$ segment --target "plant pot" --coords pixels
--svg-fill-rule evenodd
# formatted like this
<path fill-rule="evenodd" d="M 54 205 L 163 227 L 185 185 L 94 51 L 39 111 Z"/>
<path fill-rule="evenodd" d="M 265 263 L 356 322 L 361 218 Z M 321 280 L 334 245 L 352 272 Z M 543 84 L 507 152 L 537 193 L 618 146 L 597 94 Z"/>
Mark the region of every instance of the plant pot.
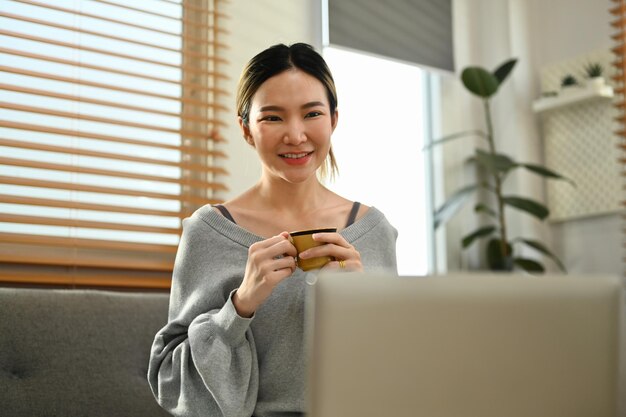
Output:
<path fill-rule="evenodd" d="M 513 271 L 514 264 L 513 263 L 513 258 L 512 256 L 508 256 L 507 258 L 501 259 L 496 260 L 489 264 L 489 268 L 491 271 L 500 272 L 509 272 Z"/>
<path fill-rule="evenodd" d="M 507 242 L 506 249 L 508 255 L 502 256 L 501 239 L 494 238 L 488 242 L 486 250 L 488 267 L 492 271 L 512 271 L 514 266 L 513 262 L 512 249 L 511 245 Z"/>
<path fill-rule="evenodd" d="M 593 89 L 600 89 L 606 85 L 606 81 L 604 77 L 600 76 L 599 77 L 595 77 L 587 79 L 587 83 L 586 81 L 587 86 Z"/>

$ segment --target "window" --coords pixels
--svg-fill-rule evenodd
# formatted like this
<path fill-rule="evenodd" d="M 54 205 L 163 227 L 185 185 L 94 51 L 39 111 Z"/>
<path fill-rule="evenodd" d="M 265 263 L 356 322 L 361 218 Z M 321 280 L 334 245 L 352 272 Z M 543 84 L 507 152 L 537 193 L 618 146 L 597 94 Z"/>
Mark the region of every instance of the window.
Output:
<path fill-rule="evenodd" d="M 430 269 L 431 234 L 428 217 L 428 208 L 430 204 L 426 173 L 426 154 L 422 151 L 428 131 L 430 116 L 426 104 L 428 75 L 419 67 L 328 46 L 323 53 L 333 73 L 338 92 L 339 124 L 333 135 L 333 148 L 339 164 L 339 177 L 328 187 L 345 196 L 379 208 L 399 231 L 397 246 L 398 269 L 399 275 L 426 275 Z"/>
<path fill-rule="evenodd" d="M 148 0 L 140 2 L 93 0 L 4 1 L 0 3 L 0 68 L 1 74 L 0 105 L 0 281 L 98 286 L 149 287 L 168 288 L 182 220 L 202 204 L 217 202 L 213 192 L 226 188 L 220 180 L 226 172 L 215 163 L 225 156 L 219 148 L 222 106 L 219 100 L 226 94 L 218 85 L 225 76 L 220 72 L 222 43 L 218 0 Z"/>

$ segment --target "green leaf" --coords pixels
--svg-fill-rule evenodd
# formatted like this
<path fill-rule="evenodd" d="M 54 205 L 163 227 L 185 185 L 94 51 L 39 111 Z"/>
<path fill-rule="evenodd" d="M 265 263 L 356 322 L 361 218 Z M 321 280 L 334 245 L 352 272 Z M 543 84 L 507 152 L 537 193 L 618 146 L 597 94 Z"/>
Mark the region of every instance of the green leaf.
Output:
<path fill-rule="evenodd" d="M 469 195 L 475 191 L 478 185 L 470 185 L 459 190 L 452 195 L 434 214 L 434 228 L 437 229 L 442 224 L 448 221 L 462 207 Z"/>
<path fill-rule="evenodd" d="M 542 220 L 543 220 L 549 216 L 549 209 L 545 206 L 535 201 L 526 198 L 511 196 L 503 196 L 502 199 L 504 203 L 510 206 L 526 212 Z"/>
<path fill-rule="evenodd" d="M 478 229 L 470 234 L 465 236 L 462 240 L 462 246 L 464 249 L 471 245 L 475 239 L 487 236 L 491 234 L 496 230 L 496 226 L 485 226 Z"/>
<path fill-rule="evenodd" d="M 480 213 L 481 212 L 489 215 L 493 217 L 497 217 L 497 213 L 494 210 L 482 203 L 479 203 L 475 205 L 474 210 L 475 212 Z"/>
<path fill-rule="evenodd" d="M 497 92 L 499 84 L 498 79 L 492 74 L 483 68 L 477 67 L 469 67 L 464 69 L 461 75 L 461 78 L 464 85 L 470 92 L 483 98 L 488 98 Z"/>
<path fill-rule="evenodd" d="M 565 180 L 569 182 L 573 185 L 576 186 L 575 182 L 549 169 L 545 167 L 539 165 L 533 164 L 521 164 L 519 165 L 535 173 L 549 178 L 560 179 Z"/>
<path fill-rule="evenodd" d="M 511 169 L 517 167 L 517 163 L 507 156 L 503 154 L 492 153 L 486 152 L 480 149 L 476 149 L 476 160 L 478 164 L 482 166 L 486 169 L 493 174 L 504 173 L 508 172 Z"/>
<path fill-rule="evenodd" d="M 468 131 L 460 132 L 442 137 L 434 140 L 423 148 L 425 150 L 432 148 L 433 146 L 441 144 L 451 140 L 457 139 L 457 138 L 477 136 L 480 137 L 485 138 L 488 136 L 484 132 L 477 130 Z"/>
<path fill-rule="evenodd" d="M 511 59 L 506 61 L 497 68 L 493 73 L 500 85 L 501 85 L 508 76 L 516 64 L 518 59 Z"/>
<path fill-rule="evenodd" d="M 545 270 L 542 264 L 536 261 L 530 259 L 524 258 L 514 258 L 513 263 L 526 271 L 531 273 L 536 272 L 544 272 Z"/>
<path fill-rule="evenodd" d="M 513 269 L 512 256 L 512 249 L 510 244 L 506 243 L 506 256 L 503 256 L 501 244 L 502 240 L 498 238 L 494 238 L 489 240 L 486 250 L 487 258 L 487 262 L 489 266 L 490 270 L 497 271 L 510 271 Z"/>
<path fill-rule="evenodd" d="M 553 260 L 563 272 L 567 272 L 566 269 L 560 260 L 546 247 L 541 243 L 537 241 L 520 238 L 515 239 L 522 242 L 547 256 Z"/>

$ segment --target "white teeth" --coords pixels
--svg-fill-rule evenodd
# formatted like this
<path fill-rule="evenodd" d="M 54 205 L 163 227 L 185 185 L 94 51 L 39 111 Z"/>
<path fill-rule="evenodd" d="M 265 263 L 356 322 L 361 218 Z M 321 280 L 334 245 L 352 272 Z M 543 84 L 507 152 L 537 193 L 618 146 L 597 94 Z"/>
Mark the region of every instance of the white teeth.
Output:
<path fill-rule="evenodd" d="M 301 158 L 306 156 L 309 154 L 307 153 L 300 153 L 296 154 L 291 153 L 287 154 L 283 154 L 282 157 L 293 159 Z"/>

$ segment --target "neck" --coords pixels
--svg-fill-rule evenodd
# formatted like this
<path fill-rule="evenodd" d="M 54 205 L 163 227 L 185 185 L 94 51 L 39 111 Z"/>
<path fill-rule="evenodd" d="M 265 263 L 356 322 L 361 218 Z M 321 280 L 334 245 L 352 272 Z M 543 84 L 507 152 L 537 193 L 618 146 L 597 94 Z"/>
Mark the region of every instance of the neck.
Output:
<path fill-rule="evenodd" d="M 295 184 L 284 181 L 273 181 L 262 178 L 252 189 L 262 207 L 280 212 L 285 212 L 304 213 L 318 210 L 324 207 L 330 195 L 330 191 L 322 185 L 316 177 L 312 178 L 302 183 Z"/>

